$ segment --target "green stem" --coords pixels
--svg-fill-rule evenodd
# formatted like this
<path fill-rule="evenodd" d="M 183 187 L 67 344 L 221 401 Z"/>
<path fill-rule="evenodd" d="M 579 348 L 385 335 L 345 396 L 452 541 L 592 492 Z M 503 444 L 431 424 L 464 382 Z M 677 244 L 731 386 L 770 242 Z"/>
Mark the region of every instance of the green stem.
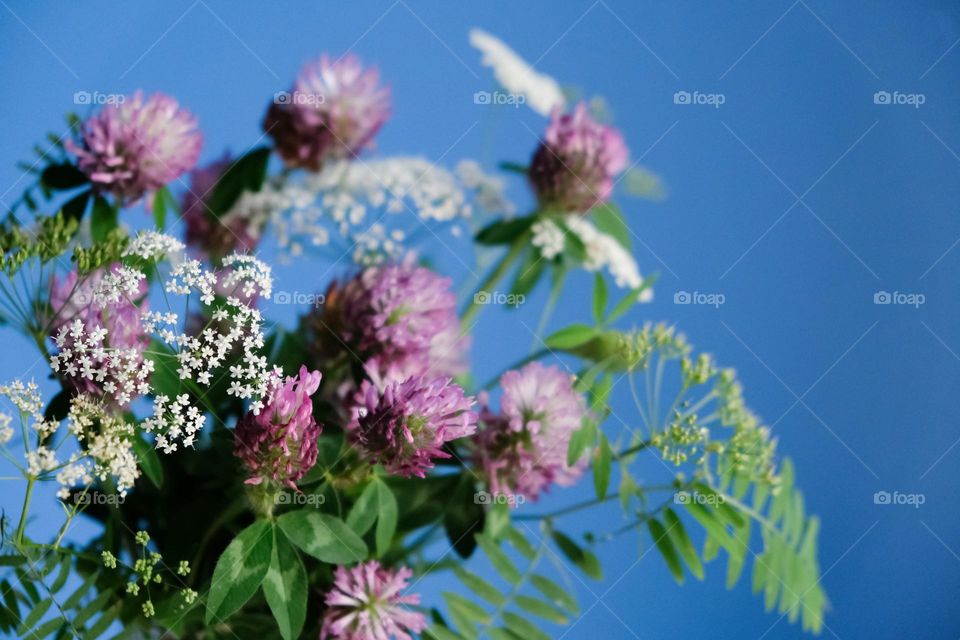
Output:
<path fill-rule="evenodd" d="M 35 479 L 34 477 L 28 476 L 27 481 L 27 485 L 21 510 L 21 514 L 16 535 L 17 545 L 22 544 L 27 517 L 32 495 Z"/>
<path fill-rule="evenodd" d="M 532 352 L 539 343 L 543 342 L 540 336 L 544 335 L 550 319 L 557 306 L 563 288 L 566 272 L 562 267 L 553 280 L 547 301 L 543 309 L 531 346 Z"/>
<path fill-rule="evenodd" d="M 513 242 L 507 252 L 478 287 L 475 293 L 468 302 L 462 313 L 462 326 L 467 329 L 472 325 L 472 321 L 485 303 L 483 293 L 489 294 L 491 289 L 504 277 L 513 263 L 527 246 L 529 235 L 525 233 L 518 236 Z"/>
<path fill-rule="evenodd" d="M 651 445 L 650 441 L 645 441 L 627 448 L 613 456 L 613 460 L 619 461 L 633 454 L 646 449 L 650 447 Z"/>

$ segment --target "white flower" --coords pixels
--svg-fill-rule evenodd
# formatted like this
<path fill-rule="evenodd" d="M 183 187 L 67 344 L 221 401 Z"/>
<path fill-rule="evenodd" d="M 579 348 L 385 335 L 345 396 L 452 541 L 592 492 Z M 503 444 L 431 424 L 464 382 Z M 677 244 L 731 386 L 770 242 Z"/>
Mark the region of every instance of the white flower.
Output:
<path fill-rule="evenodd" d="M 469 37 L 471 45 L 481 51 L 483 64 L 492 68 L 497 81 L 509 92 L 522 95 L 526 98 L 526 103 L 540 115 L 548 116 L 554 108 L 564 108 L 565 99 L 558 83 L 552 77 L 538 72 L 503 42 L 491 34 L 476 28 L 470 31 Z"/>
<path fill-rule="evenodd" d="M 498 176 L 490 175 L 484 171 L 479 163 L 473 160 L 463 160 L 456 166 L 456 174 L 465 187 L 474 191 L 477 205 L 488 213 L 510 215 L 515 213 L 516 207 L 505 195 L 505 184 L 503 179 Z"/>
<path fill-rule="evenodd" d="M 147 260 L 158 260 L 183 251 L 186 246 L 181 242 L 172 236 L 151 230 L 142 230 L 132 239 L 122 255 L 126 257 L 131 256 L 137 256 Z"/>
<path fill-rule="evenodd" d="M 550 219 L 539 220 L 531 226 L 532 236 L 532 244 L 539 249 L 543 258 L 550 260 L 562 253 L 565 245 L 565 236 L 563 230 Z"/>

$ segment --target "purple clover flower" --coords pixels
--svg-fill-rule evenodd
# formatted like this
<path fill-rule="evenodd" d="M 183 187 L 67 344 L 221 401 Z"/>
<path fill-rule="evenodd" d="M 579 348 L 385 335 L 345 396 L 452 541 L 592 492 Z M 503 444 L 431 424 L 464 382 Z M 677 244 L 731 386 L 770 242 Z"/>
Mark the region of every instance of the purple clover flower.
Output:
<path fill-rule="evenodd" d="M 319 640 L 388 640 L 392 638 L 399 640 L 411 640 L 411 633 L 418 634 L 427 627 L 426 617 L 420 612 L 410 609 L 408 605 L 418 605 L 420 601 L 419 594 L 401 595 L 413 571 L 405 567 L 394 570 L 382 568 L 378 561 L 372 560 L 352 568 L 339 567 L 335 570 L 333 587 L 325 597 L 326 606 Z"/>

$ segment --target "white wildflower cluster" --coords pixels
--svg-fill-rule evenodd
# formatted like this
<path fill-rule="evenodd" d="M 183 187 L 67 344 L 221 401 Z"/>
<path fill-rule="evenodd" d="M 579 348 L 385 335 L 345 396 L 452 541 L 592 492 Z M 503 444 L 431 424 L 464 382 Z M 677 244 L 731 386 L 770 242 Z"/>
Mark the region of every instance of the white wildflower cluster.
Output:
<path fill-rule="evenodd" d="M 269 299 L 272 292 L 272 271 L 269 265 L 251 255 L 234 253 L 225 257 L 222 262 L 226 272 L 220 283 L 219 288 L 221 292 L 226 292 L 228 296 L 236 295 L 248 300 L 258 297 Z"/>
<path fill-rule="evenodd" d="M 618 287 L 632 289 L 640 287 L 643 282 L 637 263 L 630 253 L 612 236 L 599 230 L 583 216 L 573 214 L 561 217 L 560 221 L 571 233 L 581 241 L 585 249 L 584 267 L 587 271 L 594 272 L 606 269 L 613 278 Z M 544 258 L 551 259 L 563 251 L 565 244 L 565 233 L 562 227 L 551 219 L 545 219 L 537 222 L 531 227 L 533 235 L 531 241 L 540 251 Z M 647 288 L 639 296 L 640 302 L 646 302 L 652 299 L 652 290 Z"/>
<path fill-rule="evenodd" d="M 182 252 L 185 248 L 184 244 L 175 237 L 152 230 L 142 230 L 132 239 L 123 253 L 124 257 L 136 256 L 146 260 L 159 260 L 165 257 Z"/>
<path fill-rule="evenodd" d="M 98 304 L 105 305 L 118 303 L 124 300 L 132 300 L 139 297 L 142 293 L 142 287 L 146 276 L 140 270 L 124 265 L 119 265 L 107 272 L 99 279 L 93 292 L 93 301 Z"/>
<path fill-rule="evenodd" d="M 113 478 L 119 494 L 123 497 L 140 475 L 137 458 L 131 445 L 135 436 L 134 426 L 106 409 L 90 395 L 80 394 L 72 398 L 67 418 L 67 427 L 81 445 L 81 450 L 73 454 L 56 476 L 61 488 L 58 496 L 66 500 L 70 488 L 79 485 L 90 485 L 96 477 L 102 482 Z"/>
<path fill-rule="evenodd" d="M 471 216 L 473 209 L 460 183 L 453 174 L 421 158 L 397 157 L 369 161 L 356 160 L 331 162 L 319 173 L 307 173 L 298 181 L 281 180 L 264 186 L 259 192 L 245 192 L 229 212 L 246 218 L 271 220 L 280 247 L 289 255 L 299 256 L 306 247 L 324 246 L 337 242 L 355 249 L 353 258 L 362 263 L 371 263 L 376 255 L 378 262 L 407 253 L 403 241 L 412 234 L 399 225 L 404 224 L 419 231 L 421 224 L 411 225 L 409 216 L 400 216 L 411 212 L 423 223 L 448 222 Z"/>
<path fill-rule="evenodd" d="M 125 406 L 134 399 L 149 392 L 149 377 L 153 370 L 153 362 L 142 358 L 142 350 L 136 347 L 118 348 L 105 346 L 109 331 L 98 324 L 88 329 L 80 318 L 75 318 L 72 322 L 62 327 L 53 338 L 59 352 L 50 358 L 52 370 L 67 378 L 71 378 L 80 385 L 89 386 L 93 385 L 102 390 L 104 395 L 120 406 Z"/>
<path fill-rule="evenodd" d="M 473 160 L 463 160 L 456 166 L 456 174 L 465 188 L 473 191 L 476 204 L 487 213 L 495 214 L 512 215 L 516 212 L 516 205 L 505 197 L 505 182 L 501 177 L 489 174 L 484 171 L 479 163 Z"/>
<path fill-rule="evenodd" d="M 496 79 L 506 91 L 523 96 L 526 102 L 533 110 L 541 115 L 547 116 L 555 109 L 564 107 L 565 99 L 560 87 L 556 80 L 549 76 L 538 72 L 502 41 L 491 34 L 475 28 L 470 31 L 469 37 L 471 45 L 481 51 L 483 64 L 492 68 Z"/>
<path fill-rule="evenodd" d="M 13 437 L 14 431 L 11 425 L 13 417 L 9 414 L 0 412 L 0 445 L 8 443 Z"/>
<path fill-rule="evenodd" d="M 204 268 L 199 260 L 187 259 L 174 266 L 164 286 L 166 292 L 178 295 L 189 295 L 195 290 L 199 293 L 201 302 L 208 305 L 214 302 L 217 279 L 215 273 Z"/>
<path fill-rule="evenodd" d="M 202 412 L 190 403 L 189 397 L 184 393 L 171 400 L 167 395 L 159 395 L 154 398 L 153 415 L 144 421 L 142 425 L 145 431 L 156 434 L 156 447 L 166 453 L 171 453 L 177 450 L 179 441 L 186 447 L 191 447 L 195 442 L 197 433 L 202 429 L 205 423 L 205 418 Z"/>

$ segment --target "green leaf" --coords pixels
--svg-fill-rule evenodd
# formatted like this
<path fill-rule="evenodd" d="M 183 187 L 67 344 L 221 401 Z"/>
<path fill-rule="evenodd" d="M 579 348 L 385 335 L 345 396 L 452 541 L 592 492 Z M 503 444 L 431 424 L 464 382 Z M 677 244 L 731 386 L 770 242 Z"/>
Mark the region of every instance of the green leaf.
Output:
<path fill-rule="evenodd" d="M 461 567 L 454 567 L 454 572 L 463 583 L 474 593 L 479 597 L 496 607 L 502 606 L 506 599 L 499 589 L 487 581 L 474 574 L 467 571 Z"/>
<path fill-rule="evenodd" d="M 86 190 L 73 197 L 61 207 L 61 211 L 66 219 L 81 220 L 85 212 L 91 196 L 91 191 Z"/>
<path fill-rule="evenodd" d="M 595 328 L 584 324 L 573 324 L 554 333 L 545 340 L 545 345 L 552 349 L 571 349 L 584 344 L 596 336 L 597 332 Z"/>
<path fill-rule="evenodd" d="M 597 228 L 607 234 L 615 238 L 620 245 L 628 252 L 632 250 L 631 243 L 631 233 L 623 217 L 622 213 L 616 205 L 609 202 L 607 202 L 592 209 L 588 215 Z"/>
<path fill-rule="evenodd" d="M 523 175 L 527 175 L 528 171 L 528 166 L 517 163 L 511 162 L 501 162 L 497 165 L 502 171 L 515 173 Z"/>
<path fill-rule="evenodd" d="M 497 220 L 480 230 L 475 237 L 477 243 L 490 246 L 499 245 L 510 244 L 529 229 L 537 218 L 531 215 L 519 218 L 503 219 Z"/>
<path fill-rule="evenodd" d="M 228 212 L 240 197 L 244 191 L 259 191 L 265 179 L 270 152 L 269 147 L 258 147 L 239 158 L 228 167 L 218 179 L 216 185 L 206 201 L 210 214 L 217 218 Z"/>
<path fill-rule="evenodd" d="M 639 296 L 646 290 L 651 288 L 658 278 L 658 274 L 654 274 L 644 279 L 640 286 L 632 290 L 621 298 L 606 320 L 606 324 L 611 324 L 621 317 L 638 302 Z"/>
<path fill-rule="evenodd" d="M 611 472 L 612 454 L 611 448 L 606 435 L 601 432 L 599 438 L 599 445 L 594 455 L 593 468 L 593 476 L 595 489 L 597 498 L 601 500 L 605 498 L 609 485 Z"/>
<path fill-rule="evenodd" d="M 602 274 L 598 272 L 595 277 L 592 305 L 593 317 L 596 324 L 600 324 L 603 322 L 604 312 L 606 308 L 608 297 L 608 293 L 606 284 Z"/>
<path fill-rule="evenodd" d="M 306 553 L 324 562 L 335 564 L 352 564 L 365 559 L 368 552 L 366 545 L 360 537 L 340 519 L 312 510 L 300 510 L 286 513 L 277 519 L 277 523 L 292 543 Z"/>
<path fill-rule="evenodd" d="M 580 428 L 573 432 L 568 446 L 567 461 L 567 466 L 574 466 L 589 446 L 591 446 L 595 443 L 598 433 L 597 425 L 590 418 L 585 418 L 584 423 Z"/>
<path fill-rule="evenodd" d="M 549 261 L 543 258 L 538 251 L 531 250 L 527 250 L 523 261 L 517 270 L 515 279 L 511 288 L 510 293 L 516 296 L 526 295 L 534 288 L 539 281 Z"/>
<path fill-rule="evenodd" d="M 26 638 L 29 630 L 41 620 L 53 604 L 52 598 L 46 598 L 30 611 L 28 615 L 24 618 L 17 630 L 17 635 L 22 638 Z"/>
<path fill-rule="evenodd" d="M 653 518 L 648 519 L 648 526 L 650 534 L 656 546 L 665 560 L 671 573 L 678 584 L 682 584 L 684 580 L 684 574 L 683 569 L 676 551 L 666 530 L 660 522 Z"/>
<path fill-rule="evenodd" d="M 292 640 L 299 637 L 306 618 L 308 584 L 305 570 L 298 553 L 279 529 L 273 528 L 274 539 L 271 562 L 263 583 L 264 594 L 284 640 Z"/>
<path fill-rule="evenodd" d="M 166 218 L 168 203 L 173 201 L 173 198 L 166 186 L 164 186 L 153 195 L 152 210 L 155 228 L 162 232 L 166 226 Z"/>
<path fill-rule="evenodd" d="M 667 197 L 667 190 L 660 176 L 643 167 L 634 167 L 624 173 L 622 180 L 624 192 L 632 196 L 647 199 L 658 203 Z"/>
<path fill-rule="evenodd" d="M 695 577 L 700 580 L 704 580 L 704 571 L 703 566 L 692 541 L 689 537 L 682 522 L 673 510 L 667 508 L 664 513 L 664 520 L 668 534 L 674 546 L 679 552 L 685 563 Z"/>
<path fill-rule="evenodd" d="M 519 615 L 509 612 L 504 612 L 502 616 L 504 621 L 511 633 L 523 640 L 551 640 L 549 636 L 538 629 L 535 625 Z"/>
<path fill-rule="evenodd" d="M 206 624 L 225 619 L 238 610 L 251 598 L 262 582 L 270 566 L 273 543 L 272 527 L 265 521 L 257 521 L 241 532 L 227 547 L 218 561 L 213 574 L 207 602 Z"/>
<path fill-rule="evenodd" d="M 553 531 L 552 534 L 553 539 L 559 549 L 568 559 L 582 570 L 588 576 L 596 580 L 601 580 L 603 576 L 602 568 L 598 559 L 591 551 L 582 547 L 569 537 L 558 531 Z"/>
<path fill-rule="evenodd" d="M 116 228 L 118 224 L 118 212 L 116 208 L 108 203 L 106 199 L 99 195 L 94 197 L 91 218 L 91 234 L 94 242 L 103 242 L 112 230 Z"/>
<path fill-rule="evenodd" d="M 498 540 L 504 532 L 509 531 L 510 521 L 510 509 L 508 504 L 499 502 L 492 505 L 486 514 L 484 526 L 484 533 L 493 540 Z"/>
<path fill-rule="evenodd" d="M 142 436 L 134 435 L 131 440 L 132 448 L 139 462 L 140 468 L 155 487 L 159 488 L 162 486 L 164 477 L 162 464 L 154 446 L 144 440 Z"/>
<path fill-rule="evenodd" d="M 382 480 L 376 479 L 378 507 L 378 515 L 375 535 L 377 555 L 381 557 L 386 554 L 393 540 L 397 525 L 398 515 L 398 507 L 396 499 L 389 487 Z"/>
<path fill-rule="evenodd" d="M 51 190 L 67 190 L 75 188 L 88 183 L 88 177 L 72 163 L 48 165 L 41 174 L 41 184 L 45 187 Z"/>
<path fill-rule="evenodd" d="M 467 628 L 471 628 L 475 624 L 487 625 L 491 622 L 489 614 L 481 607 L 475 603 L 455 593 L 449 592 L 443 592 L 442 595 L 450 610 L 455 619 L 466 621 L 468 622 Z M 463 632 L 467 632 L 462 623 L 458 625 Z"/>
<path fill-rule="evenodd" d="M 377 518 L 378 512 L 378 491 L 377 482 L 375 478 L 374 480 L 367 484 L 363 491 L 351 509 L 346 521 L 347 524 L 357 535 L 362 536 L 372 527 Z"/>
<path fill-rule="evenodd" d="M 515 597 L 515 604 L 521 609 L 527 612 L 559 625 L 565 625 L 569 623 L 569 618 L 549 604 L 537 598 L 524 595 L 519 595 Z"/>
<path fill-rule="evenodd" d="M 539 574 L 535 574 L 530 577 L 531 584 L 556 606 L 575 615 L 579 613 L 579 606 L 575 599 L 561 586 L 555 582 L 544 576 Z"/>
<path fill-rule="evenodd" d="M 497 572 L 508 582 L 514 585 L 519 584 L 522 578 L 521 573 L 507 555 L 500 549 L 498 545 L 483 534 L 476 535 L 477 542 L 489 559 Z"/>

